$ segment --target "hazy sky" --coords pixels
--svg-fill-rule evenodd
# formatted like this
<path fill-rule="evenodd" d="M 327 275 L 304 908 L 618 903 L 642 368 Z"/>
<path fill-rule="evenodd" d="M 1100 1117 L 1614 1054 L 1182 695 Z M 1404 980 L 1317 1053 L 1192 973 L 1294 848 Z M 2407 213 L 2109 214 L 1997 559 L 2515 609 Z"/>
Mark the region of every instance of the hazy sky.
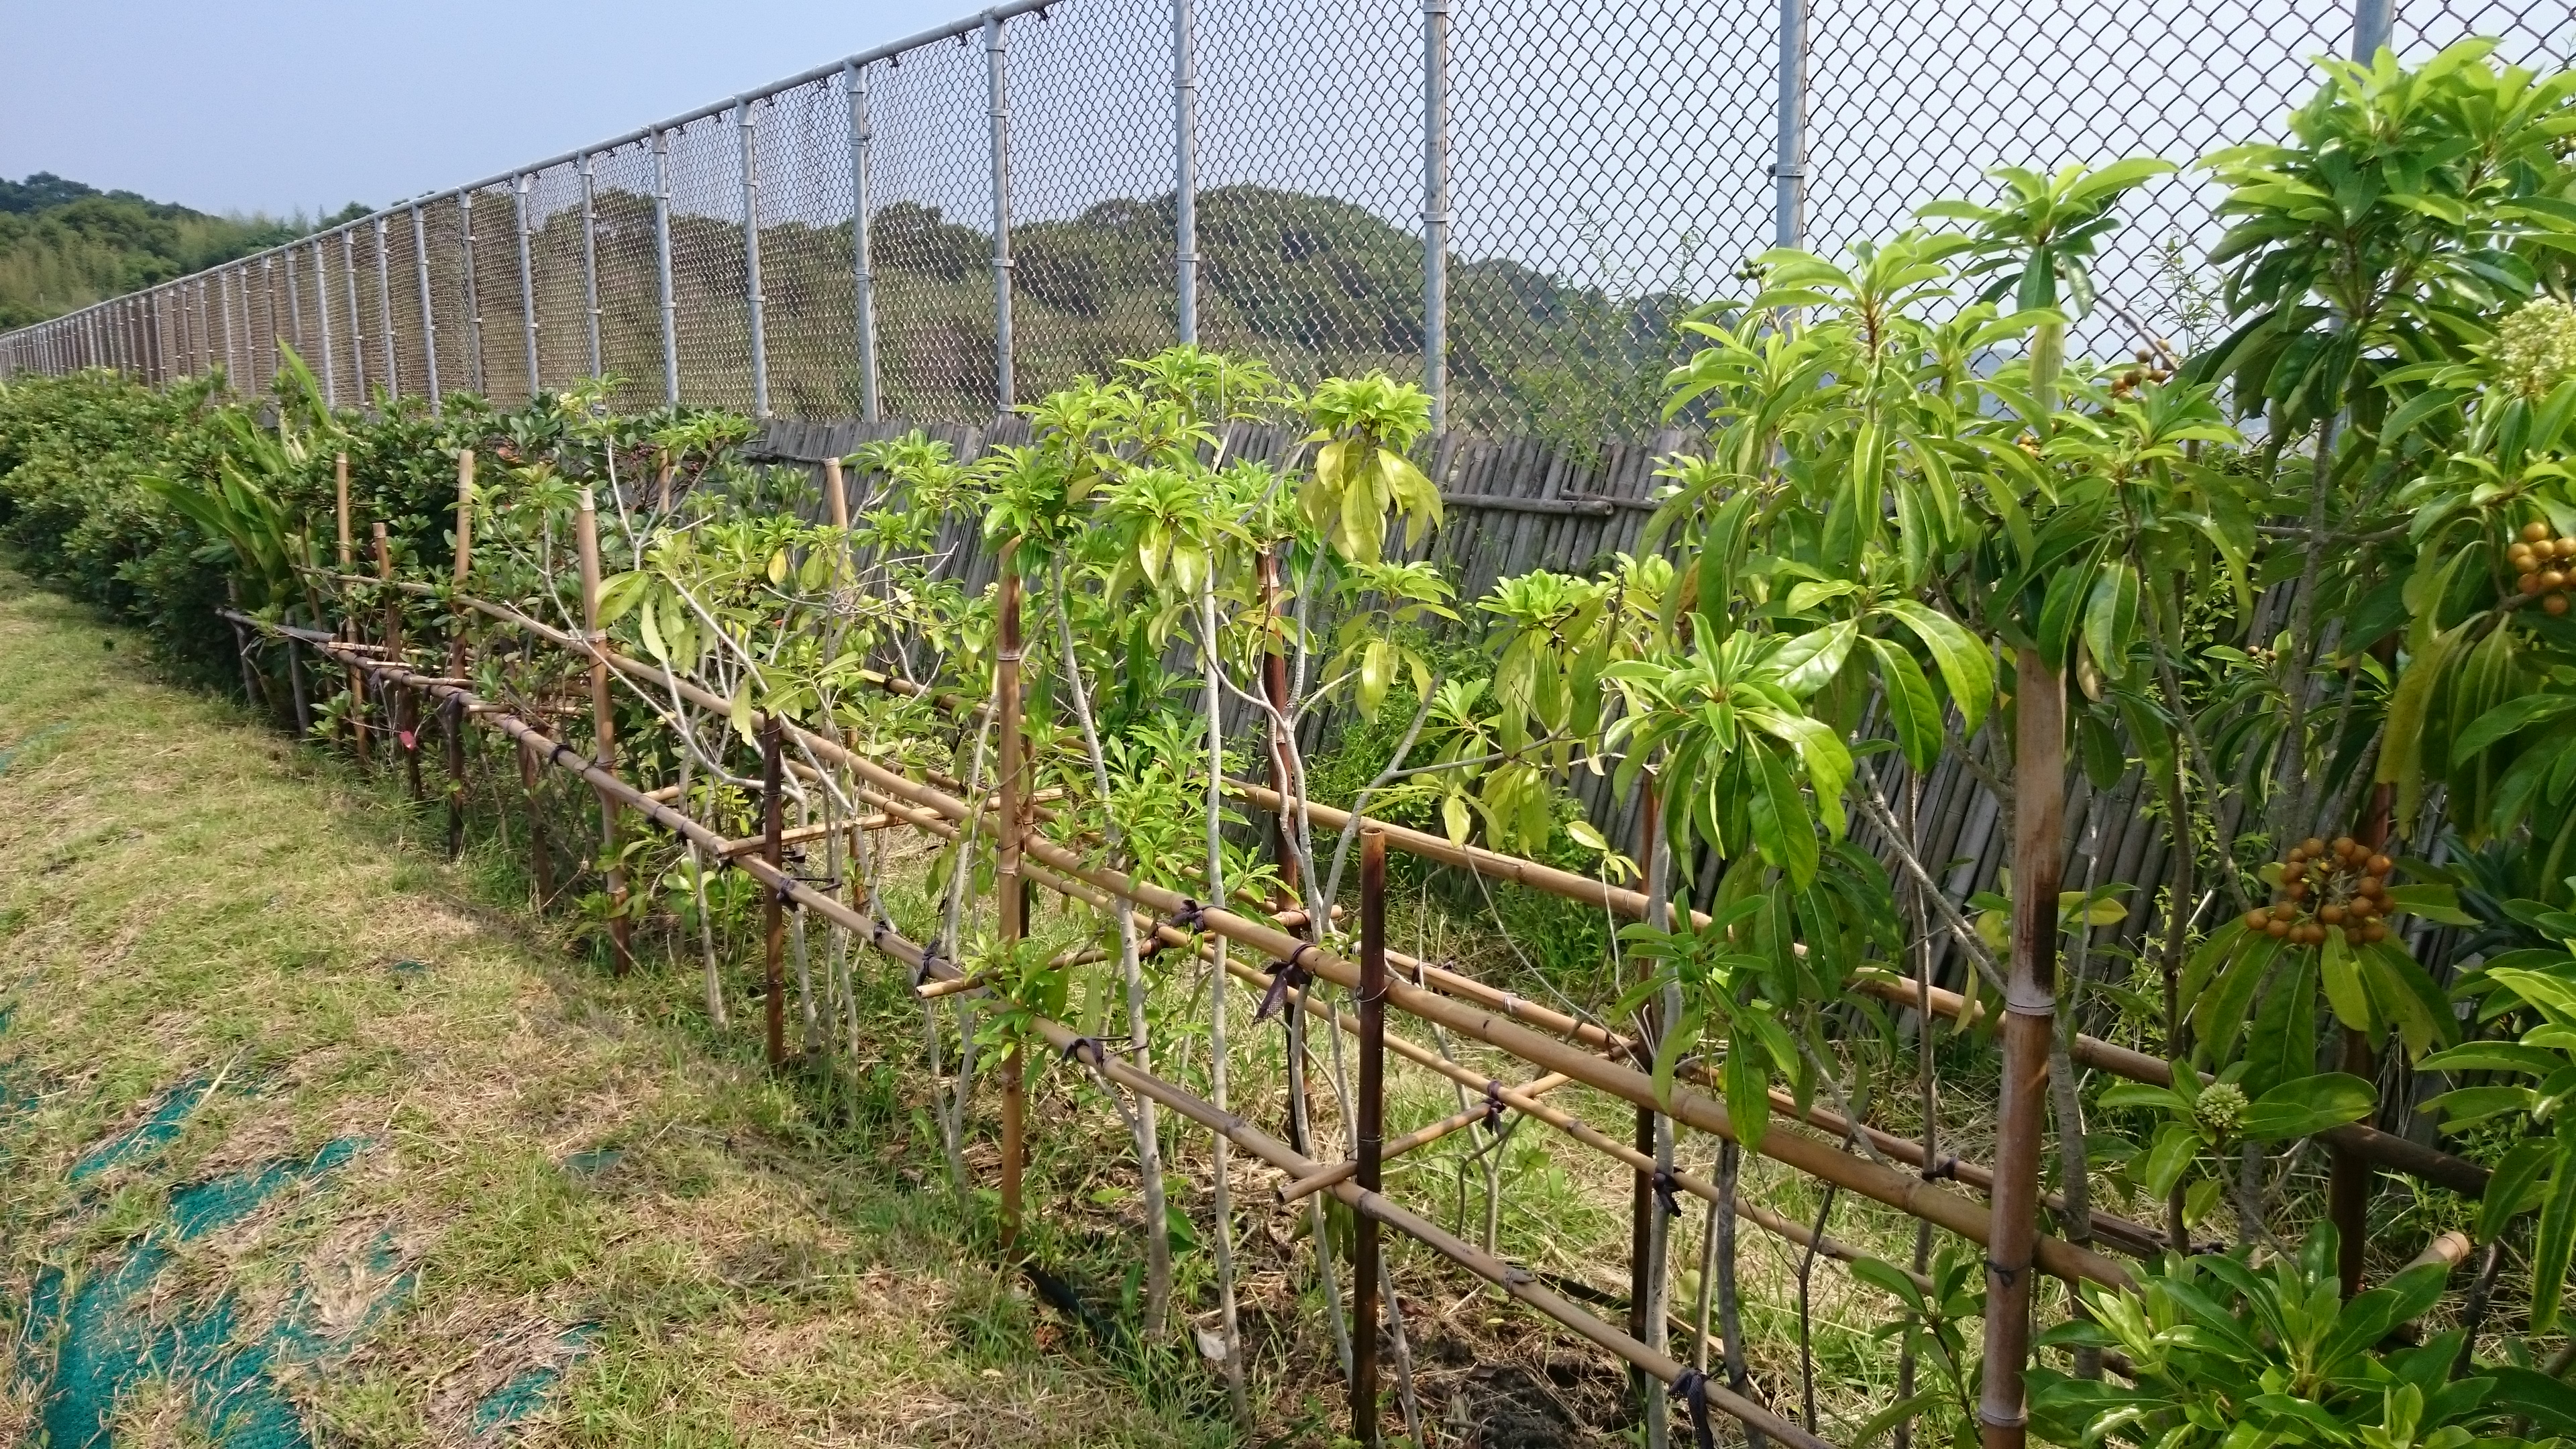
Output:
<path fill-rule="evenodd" d="M 733 0 L 721 5 L 663 0 L 449 0 L 445 3 L 353 5 L 290 0 L 206 4 L 199 0 L 0 0 L 0 47 L 10 74 L 0 89 L 0 174 L 14 179 L 38 170 L 211 211 L 324 212 L 356 199 L 373 205 L 477 178 L 598 140 L 977 10 L 971 0 Z"/>

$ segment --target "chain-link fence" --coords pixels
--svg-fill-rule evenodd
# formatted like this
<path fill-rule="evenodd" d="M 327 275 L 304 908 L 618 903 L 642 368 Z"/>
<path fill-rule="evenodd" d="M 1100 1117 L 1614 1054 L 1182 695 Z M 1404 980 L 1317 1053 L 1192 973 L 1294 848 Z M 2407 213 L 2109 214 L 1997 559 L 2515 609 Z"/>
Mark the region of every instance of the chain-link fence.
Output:
<path fill-rule="evenodd" d="M 1745 260 L 1783 239 L 1827 250 L 1902 227 L 1931 198 L 1979 194 L 1993 165 L 2059 166 L 2147 153 L 2185 162 L 2223 143 L 2269 136 L 2315 79 L 2314 60 L 2383 38 L 2411 58 L 2468 35 L 2492 36 L 2506 61 L 2555 68 L 2576 54 L 2576 9 L 2562 0 L 1964 0 L 1023 0 L 721 104 L 1 337 L 0 373 L 109 365 L 159 380 L 223 370 L 237 389 L 265 386 L 293 349 L 336 403 L 467 390 L 506 404 L 602 374 L 629 407 L 675 402 L 802 418 L 971 422 L 1182 338 L 1261 357 L 1295 382 L 1375 367 L 1427 382 L 1451 430 L 1589 445 L 1649 434 L 1683 313 L 1741 290 Z M 2197 256 L 2214 235 L 2210 185 L 2186 171 L 2144 189 L 2096 273 L 2106 302 L 2078 336 L 2094 348 L 2125 348 L 2140 325 L 2189 342 L 2211 322 Z"/>

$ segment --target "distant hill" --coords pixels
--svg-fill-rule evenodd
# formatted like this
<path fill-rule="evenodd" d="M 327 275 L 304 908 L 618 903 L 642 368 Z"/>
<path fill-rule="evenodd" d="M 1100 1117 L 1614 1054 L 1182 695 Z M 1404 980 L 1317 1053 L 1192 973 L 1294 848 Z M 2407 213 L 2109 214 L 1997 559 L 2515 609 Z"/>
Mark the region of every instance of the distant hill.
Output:
<path fill-rule="evenodd" d="M 0 177 L 0 329 L 22 326 L 271 246 L 366 211 L 355 205 L 336 216 L 309 225 L 303 218 L 214 216 L 126 191 L 102 190 L 41 171 L 15 183 Z"/>

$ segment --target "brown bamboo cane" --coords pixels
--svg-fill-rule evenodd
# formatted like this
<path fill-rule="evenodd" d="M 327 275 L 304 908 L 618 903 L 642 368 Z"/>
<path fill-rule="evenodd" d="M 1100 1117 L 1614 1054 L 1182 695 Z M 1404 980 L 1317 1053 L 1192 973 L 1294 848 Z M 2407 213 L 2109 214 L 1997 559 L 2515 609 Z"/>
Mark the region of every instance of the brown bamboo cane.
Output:
<path fill-rule="evenodd" d="M 348 454 L 341 452 L 335 458 L 337 556 L 341 575 L 350 575 L 355 571 Z M 367 720 L 367 675 L 353 665 L 347 672 L 351 707 L 345 722 L 357 760 L 362 767 L 371 766 L 371 752 Z M 344 631 L 355 639 L 357 625 L 354 619 L 344 622 Z"/>
<path fill-rule="evenodd" d="M 465 816 L 466 776 L 464 749 L 465 711 L 462 705 L 451 701 L 444 709 L 448 857 L 452 862 L 462 854 Z M 475 451 L 464 448 L 458 456 L 452 583 L 455 594 L 462 597 L 470 575 L 471 565 Z M 465 678 L 468 666 L 470 611 L 451 599 L 450 608 L 451 637 L 446 672 L 450 677 Z"/>
<path fill-rule="evenodd" d="M 2367 1216 L 2374 1175 L 2372 1166 L 2346 1143 L 2329 1144 L 2328 1218 L 2338 1230 L 2338 1270 L 2341 1293 L 2347 1300 L 2362 1291 L 2367 1249 Z M 2383 853 L 2391 832 L 2394 785 L 2376 784 L 2357 838 L 2372 854 Z M 2348 1025 L 2340 1029 L 2339 1070 L 2376 1084 L 2378 1064 L 2374 1041 L 2364 1032 Z M 2393 635 L 2376 642 L 2371 652 L 2383 665 L 2394 666 L 2396 640 Z"/>
<path fill-rule="evenodd" d="M 1014 559 L 1018 540 L 1014 539 L 1002 550 L 998 600 L 997 687 L 999 754 L 997 860 L 997 904 L 1003 951 L 1016 953 L 1026 934 L 1027 895 L 1022 873 L 1022 840 L 1025 834 L 1026 756 L 1022 732 L 1022 618 L 1021 578 Z M 1006 1046 L 999 1074 L 1001 1093 L 1000 1244 L 1005 1254 L 1014 1247 L 1022 1224 L 1022 1176 L 1025 1147 L 1025 1100 L 1022 1050 L 1016 1040 Z"/>
<path fill-rule="evenodd" d="M 1361 836 L 1360 887 L 1361 955 L 1357 1002 L 1359 1008 L 1356 1179 L 1359 1189 L 1372 1194 L 1380 1191 L 1384 1104 L 1385 1008 L 1387 977 L 1384 907 L 1386 856 L 1383 832 L 1365 829 Z M 1380 1442 L 1377 1351 L 1381 1262 L 1377 1220 L 1361 1217 L 1355 1223 L 1354 1262 L 1354 1368 L 1350 1388 L 1354 1437 L 1364 1449 L 1376 1449 Z"/>
<path fill-rule="evenodd" d="M 1633 1113 L 1632 1148 L 1645 1160 L 1632 1171 L 1627 1326 L 1631 1336 L 1649 1343 L 1655 1284 L 1652 1274 L 1657 1198 L 1655 1188 L 1658 1113 L 1651 1104 L 1638 1104 Z M 1657 796 L 1650 777 L 1640 779 L 1637 858 L 1648 871 L 1656 870 L 1659 826 Z M 1643 1372 L 1631 1366 L 1631 1392 L 1640 1398 L 1640 1417 L 1652 1431 L 1659 1428 L 1656 1406 L 1643 1400 L 1649 1389 Z M 1650 1004 L 1641 1013 L 1650 1023 L 1656 1014 Z"/>
<path fill-rule="evenodd" d="M 595 755 L 613 773 L 617 758 L 614 720 L 605 649 L 606 635 L 600 623 L 601 572 L 594 493 L 586 486 L 579 493 L 576 522 L 586 652 L 591 656 L 589 679 Z M 621 851 L 618 806 L 613 795 L 599 793 L 600 827 L 599 863 L 609 898 L 609 929 L 615 973 L 622 976 L 631 969 L 630 923 L 627 918 L 628 888 Z"/>
<path fill-rule="evenodd" d="M 425 795 L 420 773 L 416 697 L 412 690 L 397 690 L 385 695 L 388 722 L 404 760 L 407 785 L 411 798 L 416 801 Z M 406 648 L 400 592 L 387 591 L 384 607 L 384 646 L 389 659 L 402 660 Z M 379 584 L 391 582 L 394 573 L 386 525 L 379 520 L 371 525 L 373 555 Z"/>
<path fill-rule="evenodd" d="M 1623 1334 L 1574 1307 L 1527 1272 L 1484 1253 L 1377 1194 L 1344 1183 L 1334 1190 L 1356 1213 L 1394 1227 L 1504 1289 L 1507 1294 L 1668 1383 L 1679 1383 L 1689 1372 L 1688 1366 Z M 507 712 L 481 704 L 459 685 L 428 683 L 435 694 L 459 698 L 513 738 L 661 825 L 706 848 L 722 844 L 720 836 L 673 808 L 656 801 Z M 1114 1084 L 1149 1096 L 1291 1175 L 1309 1175 L 1322 1165 L 1288 1149 L 1232 1115 L 1096 1050 L 1088 1063 Z M 920 949 L 761 859 L 744 862 L 763 885 L 868 937 L 880 950 L 920 970 L 953 976 L 955 969 L 942 962 L 924 962 Z M 1716 1385 L 1703 1386 L 1709 1404 L 1800 1449 L 1831 1449 L 1826 1443 L 1777 1415 Z M 1087 1045 L 1066 1027 L 1041 1019 L 1035 1025 L 1053 1046 L 1072 1058 Z M 406 682 L 420 677 L 342 649 L 342 659 Z M 1229 912 L 1211 912 L 1217 924 L 1237 933 L 1251 924 Z M 1349 965 L 1324 956 L 1316 963 L 1346 978 Z M 1137 894 L 1170 894 L 1139 886 Z M 1390 984 L 1390 993 L 1408 989 Z"/>
<path fill-rule="evenodd" d="M 1371 820 L 1386 831 L 1390 848 L 1642 920 L 1645 896 L 1569 872 L 1474 847 L 1454 846 L 1443 837 Z M 2473 1198 L 2483 1194 L 2488 1170 L 2457 1157 L 2357 1123 L 2329 1129 L 2319 1137 L 2329 1143 L 2349 1143 L 2368 1160 Z M 1627 1049 L 1601 1028 L 1549 1011 L 1468 977 L 1426 967 L 1430 986 L 1618 1055 Z M 2169 1062 L 2079 1033 L 2072 1056 L 2079 1065 L 2159 1087 L 2172 1085 Z M 940 791 L 817 736 L 802 736 L 818 754 L 846 765 L 908 804 L 919 806 L 938 800 L 962 813 L 966 807 Z M 582 647 L 574 637 L 506 605 L 476 599 L 474 608 L 535 638 L 578 651 Z M 1914 983 L 1895 977 L 1861 976 L 1853 988 L 1903 1005 L 1917 1001 Z M 1258 809 L 1285 809 L 1281 796 L 1257 785 L 1231 781 L 1228 792 Z M 656 665 L 610 653 L 612 667 L 661 688 L 664 674 Z M 1957 993 L 1934 988 L 1929 1008 L 1955 1020 L 1969 1011 L 1968 1002 Z M 1349 820 L 1349 813 L 1311 802 L 1307 809 L 1317 824 L 1337 831 Z M 723 711 L 729 702 L 683 680 L 680 694 L 701 707 Z M 1693 921 L 1705 925 L 1706 914 L 1693 911 Z"/>
<path fill-rule="evenodd" d="M 2042 1128 L 2054 1017 L 2059 885 L 2063 847 L 2064 679 L 2031 649 L 2018 650 L 2015 726 L 2012 951 L 2001 1037 L 2003 1064 L 1986 1273 L 1988 1290 L 1978 1417 L 1985 1449 L 2022 1449 L 2028 1435 L 2024 1380 L 2029 1350 Z"/>
<path fill-rule="evenodd" d="M 765 1047 L 766 1062 L 774 1071 L 785 1063 L 783 954 L 785 942 L 784 899 L 775 886 L 766 891 L 764 975 L 763 979 Z M 759 733 L 763 765 L 763 845 L 760 858 L 774 873 L 784 869 L 783 839 L 783 724 L 776 715 L 765 716 Z"/>

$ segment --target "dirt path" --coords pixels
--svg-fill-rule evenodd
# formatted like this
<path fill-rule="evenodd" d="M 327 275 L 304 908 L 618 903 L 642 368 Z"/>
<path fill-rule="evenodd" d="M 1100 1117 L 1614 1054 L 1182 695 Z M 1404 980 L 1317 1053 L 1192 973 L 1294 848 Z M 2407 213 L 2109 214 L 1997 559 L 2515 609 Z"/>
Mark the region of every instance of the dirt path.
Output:
<path fill-rule="evenodd" d="M 689 981 L 612 982 L 573 965 L 504 901 L 495 858 L 445 865 L 394 787 L 277 736 L 214 699 L 156 682 L 130 635 L 0 569 L 0 1443 L 207 1445 L 550 1443 L 760 1444 L 1182 1444 L 1224 1439 L 1072 1350 L 1016 1285 L 963 1250 L 946 1195 L 898 1175 L 903 1126 L 825 1128 L 786 1093 L 688 1033 Z"/>

